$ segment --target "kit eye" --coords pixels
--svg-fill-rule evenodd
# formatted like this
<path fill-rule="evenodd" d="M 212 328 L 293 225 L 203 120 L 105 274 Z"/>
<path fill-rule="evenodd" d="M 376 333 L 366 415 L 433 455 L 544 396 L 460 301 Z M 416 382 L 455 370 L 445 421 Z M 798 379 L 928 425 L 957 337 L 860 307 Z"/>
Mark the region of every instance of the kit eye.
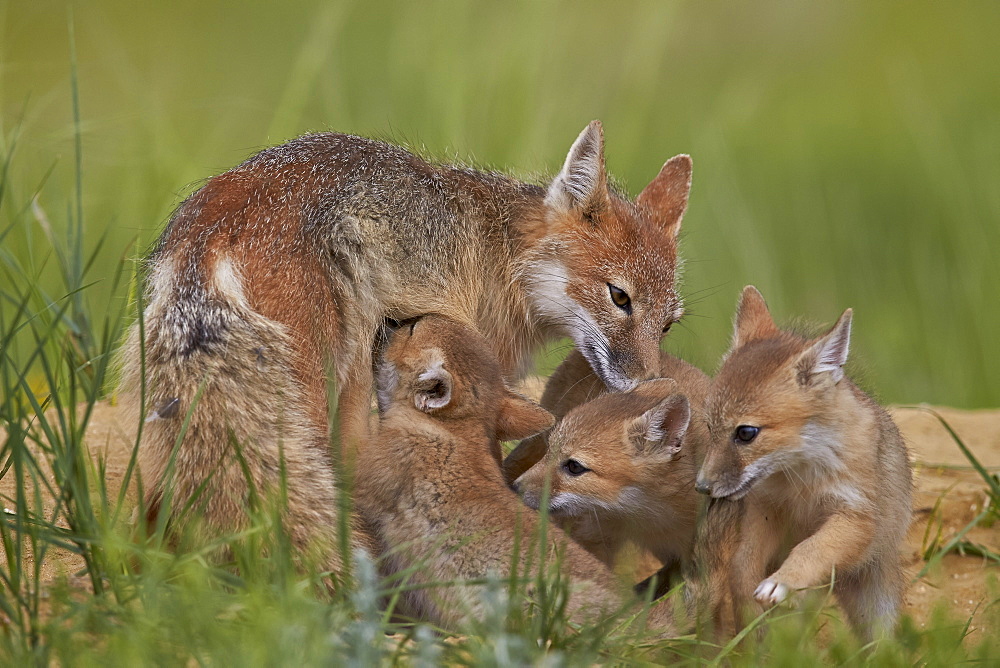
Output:
<path fill-rule="evenodd" d="M 573 476 L 579 476 L 591 470 L 574 459 L 569 459 L 564 462 L 563 467 L 567 473 Z"/>
<path fill-rule="evenodd" d="M 668 323 L 663 327 L 662 334 L 666 334 L 670 331 L 672 323 Z"/>
<path fill-rule="evenodd" d="M 760 428 L 749 425 L 739 425 L 734 432 L 734 439 L 737 443 L 744 444 L 750 444 L 757 436 L 759 434 Z"/>
<path fill-rule="evenodd" d="M 627 292 L 609 283 L 608 286 L 612 302 L 618 307 L 630 315 L 632 311 L 630 297 Z"/>

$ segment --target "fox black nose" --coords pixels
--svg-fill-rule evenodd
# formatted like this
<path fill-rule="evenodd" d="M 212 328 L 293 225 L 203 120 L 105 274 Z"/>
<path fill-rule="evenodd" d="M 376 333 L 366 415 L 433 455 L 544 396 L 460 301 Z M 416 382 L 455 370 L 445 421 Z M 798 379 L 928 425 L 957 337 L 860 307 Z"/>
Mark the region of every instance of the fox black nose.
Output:
<path fill-rule="evenodd" d="M 710 494 L 711 488 L 711 484 L 706 480 L 698 479 L 695 484 L 695 490 L 702 494 Z"/>

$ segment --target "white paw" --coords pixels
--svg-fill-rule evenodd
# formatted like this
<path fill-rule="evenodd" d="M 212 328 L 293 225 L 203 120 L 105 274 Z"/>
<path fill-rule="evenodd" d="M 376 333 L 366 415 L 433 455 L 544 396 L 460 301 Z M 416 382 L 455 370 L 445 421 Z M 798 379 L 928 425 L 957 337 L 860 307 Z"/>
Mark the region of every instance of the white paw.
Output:
<path fill-rule="evenodd" d="M 754 593 L 755 599 L 762 604 L 767 605 L 774 605 L 779 603 L 787 597 L 790 592 L 789 586 L 769 578 L 760 583 Z"/>

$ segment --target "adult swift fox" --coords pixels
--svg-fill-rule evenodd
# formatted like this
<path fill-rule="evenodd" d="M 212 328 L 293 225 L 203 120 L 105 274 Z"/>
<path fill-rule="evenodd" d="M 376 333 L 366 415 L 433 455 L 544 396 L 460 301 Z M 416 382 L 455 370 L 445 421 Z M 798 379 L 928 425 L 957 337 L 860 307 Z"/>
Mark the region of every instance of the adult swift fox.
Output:
<path fill-rule="evenodd" d="M 123 389 L 136 401 L 145 380 L 147 423 L 138 454 L 149 517 L 154 517 L 168 494 L 180 508 L 201 489 L 205 521 L 210 528 L 229 529 L 241 524 L 250 486 L 274 488 L 284 457 L 289 491 L 287 522 L 298 541 L 328 540 L 319 534 L 336 525 L 334 480 L 328 444 L 327 387 L 330 374 L 337 389 L 341 446 L 351 452 L 367 436 L 372 388 L 372 348 L 382 321 L 438 312 L 471 326 L 485 337 L 505 377 L 516 378 L 545 339 L 568 334 L 607 384 L 621 390 L 654 374 L 661 334 L 682 313 L 681 301 L 675 289 L 676 239 L 688 198 L 692 162 L 684 155 L 673 157 L 632 203 L 608 187 L 601 125 L 595 120 L 576 139 L 559 174 L 544 188 L 498 174 L 427 162 L 401 148 L 373 140 L 332 133 L 305 136 L 260 153 L 230 171 L 211 179 L 178 208 L 148 261 L 143 332 L 134 327 L 124 351 Z M 239 465 L 232 452 L 242 448 Z"/>
<path fill-rule="evenodd" d="M 794 591 L 834 581 L 833 590 L 853 627 L 865 638 L 892 628 L 905 587 L 899 551 L 911 519 L 911 476 L 905 443 L 888 414 L 843 374 L 848 354 L 852 313 L 849 308 L 828 333 L 811 341 L 777 328 L 760 293 L 750 285 L 744 289 L 738 309 L 732 347 L 715 378 L 707 400 L 706 412 L 711 440 L 695 484 L 699 491 L 729 502 L 742 501 L 743 509 L 738 532 L 721 531 L 721 535 L 737 535 L 733 553 L 729 576 L 738 621 L 752 598 L 764 605 L 776 604 Z"/>
<path fill-rule="evenodd" d="M 359 455 L 355 493 L 357 505 L 383 550 L 382 565 L 385 575 L 412 570 L 405 584 L 414 585 L 510 576 L 515 545 L 522 548 L 516 567 L 522 576 L 531 578 L 531 559 L 536 569 L 553 566 L 556 545 L 563 551 L 561 565 L 572 583 L 568 611 L 576 622 L 618 610 L 626 602 L 611 572 L 554 526 L 549 528 L 550 549 L 544 563 L 538 565 L 537 548 L 528 547 L 538 531 L 538 518 L 506 487 L 498 465 L 499 439 L 522 438 L 552 425 L 551 414 L 505 388 L 499 363 L 484 338 L 468 327 L 438 316 L 428 316 L 397 329 L 390 336 L 378 373 L 379 403 L 383 410 L 377 436 Z M 453 629 L 470 616 L 482 617 L 482 588 L 460 585 L 454 586 L 415 587 L 402 596 L 401 613 Z"/>

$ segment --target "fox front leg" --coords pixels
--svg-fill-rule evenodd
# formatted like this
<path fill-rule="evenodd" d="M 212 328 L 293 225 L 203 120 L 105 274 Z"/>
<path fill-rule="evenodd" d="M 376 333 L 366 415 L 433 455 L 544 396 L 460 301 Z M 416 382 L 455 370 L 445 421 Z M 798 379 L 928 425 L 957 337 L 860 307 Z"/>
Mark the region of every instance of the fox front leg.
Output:
<path fill-rule="evenodd" d="M 834 514 L 825 521 L 818 531 L 794 547 L 787 558 L 778 570 L 759 584 L 754 593 L 755 599 L 763 605 L 773 605 L 781 602 L 794 590 L 803 589 L 827 582 L 833 569 L 848 569 L 860 564 L 875 532 L 875 517 L 859 512 Z"/>
<path fill-rule="evenodd" d="M 754 598 L 763 605 L 774 605 L 779 603 L 786 599 L 791 590 L 785 583 L 776 580 L 772 578 L 767 578 L 759 584 L 754 593 Z"/>

